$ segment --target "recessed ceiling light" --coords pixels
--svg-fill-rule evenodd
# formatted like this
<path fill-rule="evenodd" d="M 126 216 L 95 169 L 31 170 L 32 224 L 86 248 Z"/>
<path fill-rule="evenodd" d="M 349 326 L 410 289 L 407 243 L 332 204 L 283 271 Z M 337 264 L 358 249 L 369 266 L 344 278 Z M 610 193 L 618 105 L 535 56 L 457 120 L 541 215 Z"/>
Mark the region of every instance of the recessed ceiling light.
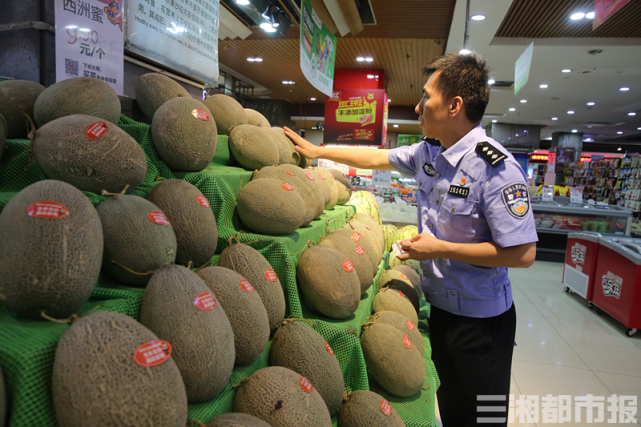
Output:
<path fill-rule="evenodd" d="M 561 69 L 562 73 L 569 73 L 573 70 L 569 69 L 562 69 L 562 71 Z"/>
<path fill-rule="evenodd" d="M 393 126 L 394 128 L 398 128 L 400 126 L 398 124 L 394 124 Z"/>
<path fill-rule="evenodd" d="M 581 12 L 579 12 L 572 14 L 570 17 L 570 19 L 575 20 L 579 20 L 584 18 L 585 17 L 585 13 Z"/>
<path fill-rule="evenodd" d="M 619 131 L 616 133 L 620 135 L 624 133 L 622 131 Z"/>
<path fill-rule="evenodd" d="M 236 3 L 239 5 L 248 5 L 250 4 L 249 0 L 236 0 Z"/>
<path fill-rule="evenodd" d="M 366 57 L 365 60 L 367 62 L 372 62 L 375 60 L 371 57 Z"/>
<path fill-rule="evenodd" d="M 495 80 L 493 79 L 489 79 L 488 82 L 489 85 L 491 85 L 495 84 Z"/>
<path fill-rule="evenodd" d="M 391 103 L 393 101 L 390 99 L 388 99 L 388 103 Z"/>
<path fill-rule="evenodd" d="M 497 120 L 492 120 L 492 123 L 497 123 Z"/>
<path fill-rule="evenodd" d="M 460 55 L 468 55 L 472 53 L 473 52 L 467 49 L 461 49 L 459 52 Z"/>
<path fill-rule="evenodd" d="M 621 87 L 619 90 L 623 92 L 629 91 L 631 89 L 628 87 Z"/>
<path fill-rule="evenodd" d="M 513 112 L 514 110 L 515 112 L 515 108 L 509 108 L 509 111 Z"/>
<path fill-rule="evenodd" d="M 578 131 L 577 129 L 574 129 L 570 132 L 575 133 L 579 132 Z"/>
<path fill-rule="evenodd" d="M 587 13 L 585 16 L 586 19 L 594 19 L 595 15 L 595 12 L 594 11 Z"/>
<path fill-rule="evenodd" d="M 479 14 L 475 15 L 472 15 L 470 19 L 477 21 L 481 21 L 486 19 L 486 16 L 484 15 Z"/>
<path fill-rule="evenodd" d="M 587 105 L 590 106 L 594 106 L 595 104 L 595 102 L 587 102 L 586 106 Z"/>
<path fill-rule="evenodd" d="M 548 88 L 548 85 L 546 84 L 541 84 L 539 87 L 543 89 Z"/>
<path fill-rule="evenodd" d="M 316 101 L 316 99 L 317 98 L 313 97 L 309 99 L 312 101 Z"/>
<path fill-rule="evenodd" d="M 568 112 L 566 113 L 571 115 L 575 113 L 573 110 L 569 110 L 570 111 L 566 111 Z"/>
<path fill-rule="evenodd" d="M 282 84 L 291 85 L 295 84 L 295 82 L 293 81 L 283 81 Z"/>
<path fill-rule="evenodd" d="M 247 60 L 249 62 L 253 62 L 256 60 L 252 57 L 248 57 Z"/>
<path fill-rule="evenodd" d="M 261 57 L 257 57 L 253 59 L 255 60 L 253 61 L 258 62 L 263 62 L 263 59 Z"/>
<path fill-rule="evenodd" d="M 258 26 L 263 29 L 271 28 L 273 26 L 269 23 L 264 22 L 266 23 L 262 23 Z"/>
<path fill-rule="evenodd" d="M 558 117 L 552 117 L 551 120 L 556 121 L 558 120 Z"/>
<path fill-rule="evenodd" d="M 519 101 L 521 102 L 519 103 L 527 103 L 527 100 L 523 99 Z"/>
<path fill-rule="evenodd" d="M 617 151 L 622 151 L 622 149 L 623 148 L 619 147 L 618 146 Z"/>
<path fill-rule="evenodd" d="M 641 130 L 641 127 L 638 127 L 637 130 Z"/>
<path fill-rule="evenodd" d="M 627 114 L 629 115 L 627 116 L 636 116 L 636 112 L 631 112 Z"/>
<path fill-rule="evenodd" d="M 317 127 L 313 127 L 310 129 L 315 130 L 317 129 Z"/>
<path fill-rule="evenodd" d="M 367 78 L 370 79 L 374 79 L 375 76 L 370 74 L 371 75 L 367 75 Z"/>
<path fill-rule="evenodd" d="M 359 62 L 364 62 L 365 60 L 365 58 L 363 57 L 358 57 L 355 59 Z"/>

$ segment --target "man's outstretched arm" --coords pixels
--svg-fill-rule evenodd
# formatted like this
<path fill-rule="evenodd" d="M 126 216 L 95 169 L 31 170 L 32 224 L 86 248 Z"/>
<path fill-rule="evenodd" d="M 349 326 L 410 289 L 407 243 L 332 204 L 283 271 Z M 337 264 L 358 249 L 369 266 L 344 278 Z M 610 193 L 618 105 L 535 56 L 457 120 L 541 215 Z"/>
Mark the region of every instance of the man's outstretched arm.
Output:
<path fill-rule="evenodd" d="M 321 158 L 326 159 L 351 166 L 356 168 L 365 169 L 394 170 L 389 161 L 389 150 L 383 149 L 347 148 L 339 148 L 319 147 L 300 137 L 297 133 L 286 127 L 283 132 L 293 141 L 297 152 L 309 159 Z"/>

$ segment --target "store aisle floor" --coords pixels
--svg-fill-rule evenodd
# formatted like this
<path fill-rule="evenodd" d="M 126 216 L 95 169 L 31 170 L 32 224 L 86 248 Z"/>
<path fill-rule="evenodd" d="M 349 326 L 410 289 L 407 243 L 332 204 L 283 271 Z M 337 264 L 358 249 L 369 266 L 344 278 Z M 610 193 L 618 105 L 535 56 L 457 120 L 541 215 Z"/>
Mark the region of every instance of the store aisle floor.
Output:
<path fill-rule="evenodd" d="M 587 302 L 577 295 L 564 292 L 562 284 L 563 264 L 537 261 L 530 269 L 510 269 L 509 276 L 513 284 L 513 292 L 517 315 L 516 345 L 514 350 L 511 393 L 515 396 L 515 419 L 509 426 L 539 426 L 551 424 L 560 424 L 570 426 L 628 426 L 641 425 L 641 413 L 637 412 L 635 421 L 623 422 L 618 407 L 614 410 L 608 400 L 612 395 L 637 397 L 635 403 L 627 402 L 625 406 L 634 408 L 641 403 L 641 331 L 633 337 L 628 337 L 626 328 L 606 314 L 599 315 L 588 307 Z M 553 405 L 544 405 L 542 401 L 548 393 L 554 397 L 571 395 L 571 421 L 555 422 L 551 419 L 544 419 L 544 409 Z M 521 394 L 525 399 L 538 396 L 538 421 L 534 415 L 528 420 L 525 415 L 520 416 L 521 409 L 528 407 L 517 402 Z M 601 414 L 596 403 L 587 405 L 576 397 L 590 395 L 603 399 L 604 410 Z M 555 408 L 547 412 L 559 416 L 559 410 Z M 437 424 L 441 426 L 437 409 Z M 579 421 L 576 413 L 577 409 L 581 416 Z M 565 410 L 561 415 L 569 416 Z"/>

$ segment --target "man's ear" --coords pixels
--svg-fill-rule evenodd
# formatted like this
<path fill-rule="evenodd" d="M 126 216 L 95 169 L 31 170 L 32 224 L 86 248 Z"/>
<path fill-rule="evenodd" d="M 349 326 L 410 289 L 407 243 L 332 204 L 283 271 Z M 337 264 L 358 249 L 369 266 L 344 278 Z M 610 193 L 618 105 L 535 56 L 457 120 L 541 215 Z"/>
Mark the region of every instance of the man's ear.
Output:
<path fill-rule="evenodd" d="M 455 96 L 452 100 L 450 106 L 450 116 L 454 117 L 458 115 L 459 114 L 463 113 L 464 107 L 463 100 L 461 96 Z"/>

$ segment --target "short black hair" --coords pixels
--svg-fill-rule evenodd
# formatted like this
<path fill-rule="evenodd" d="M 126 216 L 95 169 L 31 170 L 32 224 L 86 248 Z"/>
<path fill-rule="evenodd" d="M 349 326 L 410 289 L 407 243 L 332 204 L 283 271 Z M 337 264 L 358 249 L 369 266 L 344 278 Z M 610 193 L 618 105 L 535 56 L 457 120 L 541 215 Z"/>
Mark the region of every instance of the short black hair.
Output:
<path fill-rule="evenodd" d="M 445 100 L 459 95 L 464 102 L 467 119 L 474 123 L 479 123 L 482 119 L 489 100 L 490 88 L 488 82 L 490 71 L 485 59 L 473 53 L 467 54 L 451 53 L 432 60 L 423 70 L 425 75 L 430 76 L 437 71 L 441 71 L 437 87 L 441 90 Z"/>

